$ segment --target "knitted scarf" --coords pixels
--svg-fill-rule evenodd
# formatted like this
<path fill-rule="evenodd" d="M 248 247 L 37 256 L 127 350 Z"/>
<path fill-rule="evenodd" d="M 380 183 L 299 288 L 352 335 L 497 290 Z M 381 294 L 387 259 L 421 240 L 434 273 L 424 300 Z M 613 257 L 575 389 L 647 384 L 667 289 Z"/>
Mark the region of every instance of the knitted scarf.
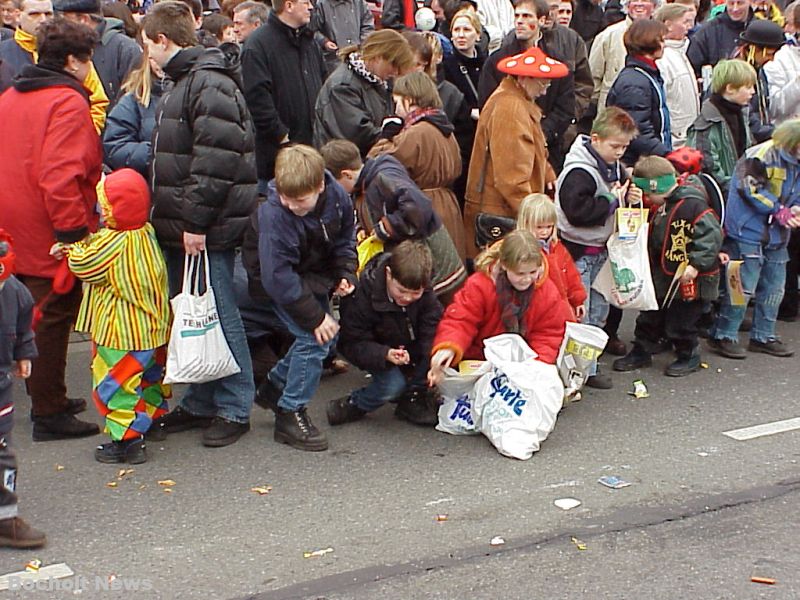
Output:
<path fill-rule="evenodd" d="M 352 52 L 347 58 L 349 66 L 352 68 L 355 73 L 367 81 L 374 84 L 379 84 L 388 89 L 388 85 L 387 82 L 381 79 L 368 70 L 360 53 L 356 52 Z"/>
<path fill-rule="evenodd" d="M 496 286 L 498 303 L 501 313 L 501 319 L 505 332 L 518 334 L 524 338 L 526 334 L 525 321 L 524 317 L 533 299 L 535 284 L 531 285 L 528 289 L 522 292 L 515 289 L 509 281 L 505 269 L 497 275 Z"/>
<path fill-rule="evenodd" d="M 431 115 L 444 112 L 440 109 L 436 108 L 416 108 L 407 114 L 404 120 L 403 130 L 406 130 L 416 123 Z"/>
<path fill-rule="evenodd" d="M 14 39 L 21 49 L 31 54 L 32 54 L 34 63 L 38 62 L 38 57 L 36 36 L 23 31 L 21 28 L 16 28 L 14 35 Z"/>

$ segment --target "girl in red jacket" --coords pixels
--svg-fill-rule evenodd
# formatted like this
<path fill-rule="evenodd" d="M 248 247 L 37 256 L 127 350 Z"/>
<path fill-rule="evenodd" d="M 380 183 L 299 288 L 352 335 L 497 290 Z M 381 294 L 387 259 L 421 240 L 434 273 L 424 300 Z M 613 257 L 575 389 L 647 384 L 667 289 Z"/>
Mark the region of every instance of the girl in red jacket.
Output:
<path fill-rule="evenodd" d="M 567 250 L 559 241 L 556 234 L 556 223 L 557 217 L 555 205 L 551 199 L 544 194 L 531 194 L 524 198 L 520 206 L 517 219 L 517 228 L 531 232 L 537 239 L 546 257 L 549 268 L 549 276 L 556 285 L 562 298 L 568 302 L 573 311 L 573 315 L 580 321 L 585 313 L 586 291 L 582 283 L 580 275 L 572 258 Z"/>
<path fill-rule="evenodd" d="M 446 311 L 435 336 L 428 379 L 431 386 L 441 381 L 444 369 L 465 359 L 483 359 L 483 340 L 504 333 L 516 333 L 522 336 L 543 362 L 555 363 L 565 330 L 565 322 L 572 320 L 570 308 L 560 295 L 556 286 L 547 275 L 548 269 L 536 237 L 528 231 L 515 230 L 478 256 L 475 262 L 477 272 L 469 277 Z"/>

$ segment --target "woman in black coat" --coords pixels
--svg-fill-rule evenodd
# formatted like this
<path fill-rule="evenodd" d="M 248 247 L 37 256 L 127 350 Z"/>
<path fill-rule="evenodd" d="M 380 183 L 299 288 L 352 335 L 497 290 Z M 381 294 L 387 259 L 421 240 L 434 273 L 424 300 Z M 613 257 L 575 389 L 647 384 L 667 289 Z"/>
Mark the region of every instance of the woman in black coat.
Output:
<path fill-rule="evenodd" d="M 667 106 L 663 80 L 655 61 L 663 55 L 666 26 L 662 23 L 651 20 L 640 20 L 633 23 L 624 36 L 624 43 L 628 53 L 625 66 L 615 80 L 607 97 L 607 106 L 618 106 L 630 114 L 636 122 L 640 134 L 631 143 L 622 160 L 626 165 L 633 165 L 640 156 L 655 155 L 664 156 L 671 151 L 671 139 L 670 118 Z"/>
<path fill-rule="evenodd" d="M 451 23 L 451 33 L 454 51 L 444 56 L 443 65 L 446 80 L 454 84 L 464 95 L 473 117 L 477 121 L 477 110 L 479 106 L 479 99 L 478 86 L 481 70 L 486 59 L 486 54 L 479 48 L 477 43 L 481 34 L 481 25 L 476 14 L 470 10 L 460 10 L 454 17 Z"/>

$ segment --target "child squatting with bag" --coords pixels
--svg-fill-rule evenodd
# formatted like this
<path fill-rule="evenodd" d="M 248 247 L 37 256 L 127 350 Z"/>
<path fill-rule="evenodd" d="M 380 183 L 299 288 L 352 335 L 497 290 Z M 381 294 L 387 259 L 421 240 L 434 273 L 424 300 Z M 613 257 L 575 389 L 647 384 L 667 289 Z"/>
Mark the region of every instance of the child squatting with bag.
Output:
<path fill-rule="evenodd" d="M 476 272 L 468 278 L 464 286 L 456 295 L 453 303 L 449 305 L 438 327 L 432 350 L 431 367 L 428 378 L 430 386 L 438 384 L 444 376 L 444 368 L 457 365 L 462 359 L 484 359 L 483 340 L 504 333 L 518 333 L 538 355 L 538 360 L 552 364 L 556 361 L 567 322 L 573 320 L 570 308 L 548 275 L 548 266 L 535 236 L 528 231 L 515 230 L 476 257 Z"/>
<path fill-rule="evenodd" d="M 703 313 L 703 303 L 717 299 L 719 284 L 719 254 L 722 243 L 722 230 L 716 214 L 709 206 L 706 196 L 696 187 L 679 185 L 675 168 L 669 160 L 658 156 L 646 156 L 637 161 L 633 173 L 633 183 L 643 190 L 655 213 L 649 230 L 648 249 L 651 274 L 660 310 L 639 312 L 636 322 L 634 343 L 630 353 L 614 362 L 613 367 L 615 371 L 628 371 L 652 365 L 652 354 L 656 352 L 662 338 L 666 337 L 674 347 L 677 357 L 665 370 L 666 375 L 676 377 L 689 375 L 700 368 L 700 357 L 698 340 L 699 322 Z"/>
<path fill-rule="evenodd" d="M 327 412 L 328 423 L 335 425 L 357 420 L 388 402 L 398 401 L 395 414 L 415 424 L 431 426 L 437 424 L 437 393 L 427 387 L 426 378 L 429 369 L 431 347 L 443 310 L 431 287 L 432 257 L 429 249 L 423 241 L 403 241 L 390 252 L 373 258 L 362 273 L 356 290 L 351 296 L 342 299 L 340 308 L 341 326 L 338 348 L 342 355 L 359 368 L 371 374 L 371 383 L 347 396 L 329 401 Z"/>
<path fill-rule="evenodd" d="M 37 356 L 32 327 L 34 300 L 26 286 L 13 276 L 15 259 L 12 237 L 0 228 L 0 329 L 3 333 L 0 337 L 0 472 L 2 476 L 0 483 L 0 547 L 23 548 L 34 548 L 42 546 L 47 542 L 45 534 L 33 528 L 18 516 L 18 507 L 16 491 L 17 463 L 15 454 L 11 447 L 10 435 L 13 428 L 13 376 L 27 380 L 31 372 L 31 360 Z"/>
<path fill-rule="evenodd" d="M 50 253 L 67 255 L 70 270 L 84 282 L 84 293 L 75 327 L 77 331 L 89 332 L 93 341 L 93 399 L 98 410 L 105 419 L 105 429 L 112 441 L 96 447 L 95 457 L 98 462 L 139 464 L 146 461 L 144 437 L 154 420 L 166 413 L 171 387 L 163 384 L 170 328 L 170 312 L 166 265 L 152 225 L 148 221 L 151 206 L 149 187 L 144 178 L 134 170 L 128 168 L 113 172 L 98 183 L 97 194 L 105 228 L 69 246 L 56 244 Z"/>

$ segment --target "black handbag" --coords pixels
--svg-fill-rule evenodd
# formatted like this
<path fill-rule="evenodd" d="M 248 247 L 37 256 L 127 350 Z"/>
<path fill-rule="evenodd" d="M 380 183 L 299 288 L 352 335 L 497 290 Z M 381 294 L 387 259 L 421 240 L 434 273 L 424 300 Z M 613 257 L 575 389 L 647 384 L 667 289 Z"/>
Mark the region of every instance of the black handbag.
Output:
<path fill-rule="evenodd" d="M 486 174 L 489 158 L 489 145 L 487 141 L 483 166 L 479 180 L 477 190 L 480 194 L 480 198 L 479 211 L 475 218 L 475 243 L 476 247 L 482 250 L 496 242 L 515 229 L 516 225 L 516 220 L 510 217 L 500 216 L 482 212 L 483 206 L 483 196 Z"/>
<path fill-rule="evenodd" d="M 510 217 L 499 216 L 488 213 L 478 213 L 475 219 L 475 243 L 478 248 L 484 248 L 493 244 L 515 229 L 516 225 L 516 220 Z"/>

